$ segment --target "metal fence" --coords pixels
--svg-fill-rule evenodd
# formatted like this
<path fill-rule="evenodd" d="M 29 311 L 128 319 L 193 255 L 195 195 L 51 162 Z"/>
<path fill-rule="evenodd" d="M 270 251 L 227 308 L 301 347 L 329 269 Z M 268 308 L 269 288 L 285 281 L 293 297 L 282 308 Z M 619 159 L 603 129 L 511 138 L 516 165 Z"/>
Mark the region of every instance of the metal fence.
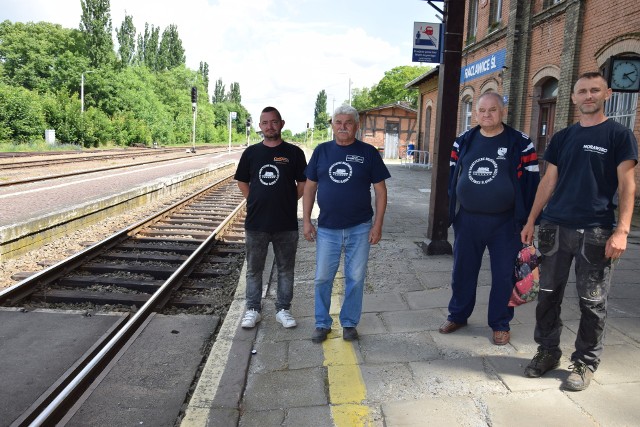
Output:
<path fill-rule="evenodd" d="M 406 154 L 400 158 L 401 165 L 409 167 L 410 170 L 412 166 L 424 167 L 430 169 L 432 165 L 429 161 L 429 152 L 420 150 L 413 150 L 407 152 L 411 154 Z"/>

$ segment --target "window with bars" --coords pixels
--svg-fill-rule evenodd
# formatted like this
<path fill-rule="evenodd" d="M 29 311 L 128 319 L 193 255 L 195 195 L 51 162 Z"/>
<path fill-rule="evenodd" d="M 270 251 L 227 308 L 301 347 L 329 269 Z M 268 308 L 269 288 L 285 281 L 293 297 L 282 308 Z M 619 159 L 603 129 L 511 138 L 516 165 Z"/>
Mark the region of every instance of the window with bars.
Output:
<path fill-rule="evenodd" d="M 622 124 L 632 130 L 634 129 L 638 100 L 638 93 L 613 92 L 612 96 L 605 104 L 605 115 L 610 118 Z"/>

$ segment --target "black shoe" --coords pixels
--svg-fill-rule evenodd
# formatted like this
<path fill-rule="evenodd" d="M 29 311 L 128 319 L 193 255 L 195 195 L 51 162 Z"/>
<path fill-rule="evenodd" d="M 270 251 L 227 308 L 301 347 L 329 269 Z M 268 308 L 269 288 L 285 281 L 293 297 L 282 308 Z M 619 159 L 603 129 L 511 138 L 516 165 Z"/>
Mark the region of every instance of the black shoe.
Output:
<path fill-rule="evenodd" d="M 593 377 L 594 373 L 587 365 L 582 362 L 578 360 L 573 362 L 573 364 L 569 366 L 569 369 L 572 369 L 572 373 L 568 377 L 564 383 L 562 387 L 566 390 L 575 391 L 581 391 L 586 389 L 589 385 Z"/>
<path fill-rule="evenodd" d="M 316 343 L 320 343 L 326 340 L 329 333 L 330 333 L 331 329 L 323 328 L 316 328 L 312 336 L 312 342 Z"/>
<path fill-rule="evenodd" d="M 353 341 L 357 339 L 358 339 L 358 333 L 355 327 L 344 327 L 343 330 L 343 340 L 348 341 Z"/>
<path fill-rule="evenodd" d="M 558 367 L 560 363 L 559 358 L 555 358 L 549 351 L 543 350 L 539 350 L 525 369 L 525 376 L 533 378 L 541 377 L 545 373 L 549 371 Z"/>

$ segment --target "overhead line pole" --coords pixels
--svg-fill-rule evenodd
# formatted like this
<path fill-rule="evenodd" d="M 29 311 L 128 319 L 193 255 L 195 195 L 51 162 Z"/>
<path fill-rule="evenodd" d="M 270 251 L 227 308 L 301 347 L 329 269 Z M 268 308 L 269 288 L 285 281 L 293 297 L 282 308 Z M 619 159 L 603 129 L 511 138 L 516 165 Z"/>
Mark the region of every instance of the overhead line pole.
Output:
<path fill-rule="evenodd" d="M 444 0 L 444 8 L 442 12 L 444 21 L 444 50 L 438 74 L 438 92 L 435 139 L 434 144 L 434 156 L 429 207 L 427 239 L 422 246 L 423 251 L 429 255 L 452 254 L 452 245 L 447 241 L 449 224 L 448 212 L 449 200 L 448 196 L 449 162 L 452 145 L 456 135 L 458 112 L 458 99 L 460 83 L 461 61 L 465 6 L 465 2 L 461 0 Z M 427 1 L 431 6 L 438 10 L 431 2 Z"/>

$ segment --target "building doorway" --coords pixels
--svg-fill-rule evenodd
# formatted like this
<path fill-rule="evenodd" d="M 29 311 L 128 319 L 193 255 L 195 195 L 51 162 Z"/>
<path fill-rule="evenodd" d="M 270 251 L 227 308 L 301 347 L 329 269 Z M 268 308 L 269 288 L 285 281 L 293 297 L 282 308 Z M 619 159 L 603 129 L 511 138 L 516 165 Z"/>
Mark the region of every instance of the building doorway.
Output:
<path fill-rule="evenodd" d="M 399 128 L 399 123 L 391 123 L 387 122 L 385 126 L 385 137 L 384 154 L 384 158 L 391 159 L 397 159 L 398 157 Z"/>
<path fill-rule="evenodd" d="M 555 118 L 558 83 L 557 79 L 551 78 L 544 83 L 541 88 L 541 98 L 538 102 L 539 110 L 539 116 L 537 128 L 536 143 L 536 149 L 540 164 L 540 173 L 543 174 L 546 168 L 546 162 L 542 161 L 546 148 L 554 132 L 554 122 Z"/>

